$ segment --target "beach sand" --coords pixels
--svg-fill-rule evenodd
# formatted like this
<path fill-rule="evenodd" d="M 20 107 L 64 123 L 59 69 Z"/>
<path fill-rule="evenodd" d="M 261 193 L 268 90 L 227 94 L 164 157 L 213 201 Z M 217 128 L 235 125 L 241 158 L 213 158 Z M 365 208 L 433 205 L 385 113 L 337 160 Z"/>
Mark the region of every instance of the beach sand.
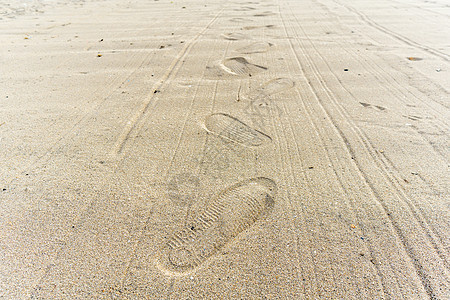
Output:
<path fill-rule="evenodd" d="M 449 173 L 450 7 L 446 1 L 389 0 L 373 1 L 327 0 L 175 1 L 163 0 L 11 1 L 0 0 L 0 299 L 448 299 L 450 292 L 449 254 L 450 240 Z"/>

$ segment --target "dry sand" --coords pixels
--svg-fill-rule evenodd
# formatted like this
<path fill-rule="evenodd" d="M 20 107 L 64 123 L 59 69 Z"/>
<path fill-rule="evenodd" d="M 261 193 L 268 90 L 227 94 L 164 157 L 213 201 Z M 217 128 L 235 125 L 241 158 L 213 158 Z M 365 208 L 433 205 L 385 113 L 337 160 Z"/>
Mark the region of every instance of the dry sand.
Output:
<path fill-rule="evenodd" d="M 449 254 L 450 240 L 449 173 L 450 7 L 447 1 L 390 0 L 372 1 L 331 0 L 181 1 L 104 1 L 0 0 L 0 299 L 211 299 L 449 299 Z"/>

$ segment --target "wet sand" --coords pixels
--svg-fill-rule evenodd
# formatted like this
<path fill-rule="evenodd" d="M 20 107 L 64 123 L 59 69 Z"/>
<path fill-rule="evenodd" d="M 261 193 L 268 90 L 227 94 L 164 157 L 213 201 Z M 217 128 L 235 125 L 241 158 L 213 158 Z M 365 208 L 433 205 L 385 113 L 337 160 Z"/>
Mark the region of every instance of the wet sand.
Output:
<path fill-rule="evenodd" d="M 450 238 L 449 167 L 450 7 L 444 0 L 425 2 L 412 0 L 354 1 L 347 0 L 169 1 L 17 1 L 12 4 L 0 0 L 0 244 L 0 298 L 17 299 L 447 299 L 450 290 L 449 257 Z"/>

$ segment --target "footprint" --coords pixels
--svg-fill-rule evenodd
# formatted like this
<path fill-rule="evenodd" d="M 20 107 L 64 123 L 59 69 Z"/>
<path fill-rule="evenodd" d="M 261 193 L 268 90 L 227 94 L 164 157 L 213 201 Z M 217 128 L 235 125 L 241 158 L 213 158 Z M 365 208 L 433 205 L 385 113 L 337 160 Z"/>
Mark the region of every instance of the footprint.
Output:
<path fill-rule="evenodd" d="M 268 96 L 276 94 L 283 91 L 294 87 L 295 86 L 295 82 L 288 78 L 277 78 L 269 81 L 263 84 L 258 90 L 258 92 Z"/>
<path fill-rule="evenodd" d="M 234 57 L 232 58 L 228 58 L 223 61 L 221 65 L 222 68 L 227 72 L 234 75 L 245 75 L 252 76 L 253 74 L 267 69 L 266 67 L 250 63 L 246 58 L 242 57 Z"/>
<path fill-rule="evenodd" d="M 193 271 L 224 247 L 241 233 L 249 228 L 271 210 L 274 205 L 274 200 L 277 190 L 277 184 L 272 180 L 261 176 L 236 183 L 221 192 L 207 207 L 205 211 L 188 224 L 174 234 L 162 250 L 162 254 L 157 263 L 159 269 L 168 275 L 182 275 Z"/>
<path fill-rule="evenodd" d="M 250 36 L 247 35 L 242 33 L 235 32 L 233 33 L 228 33 L 222 34 L 222 38 L 223 37 L 228 40 L 239 40 L 250 39 Z"/>
<path fill-rule="evenodd" d="M 271 137 L 257 130 L 252 128 L 239 120 L 227 114 L 221 113 L 215 113 L 206 117 L 205 122 L 205 126 L 208 131 L 218 136 L 239 144 L 249 147 L 256 147 L 268 143 L 272 141 Z"/>
<path fill-rule="evenodd" d="M 191 174 L 187 173 L 183 173 L 175 176 L 170 180 L 167 186 L 167 193 L 169 198 L 175 205 L 182 206 L 189 206 L 192 202 L 198 195 L 200 187 L 200 182 L 199 178 Z"/>
<path fill-rule="evenodd" d="M 266 52 L 273 44 L 266 42 L 256 42 L 254 43 L 249 45 L 238 49 L 236 51 L 241 53 L 243 54 L 262 53 Z"/>
<path fill-rule="evenodd" d="M 206 149 L 204 155 L 199 162 L 201 169 L 201 174 L 205 174 L 208 173 L 208 175 L 215 179 L 224 176 L 224 172 L 228 170 L 230 166 L 232 158 L 231 156 L 232 152 L 232 147 L 228 147 L 228 141 L 224 141 L 220 139 L 216 139 L 211 146 Z"/>

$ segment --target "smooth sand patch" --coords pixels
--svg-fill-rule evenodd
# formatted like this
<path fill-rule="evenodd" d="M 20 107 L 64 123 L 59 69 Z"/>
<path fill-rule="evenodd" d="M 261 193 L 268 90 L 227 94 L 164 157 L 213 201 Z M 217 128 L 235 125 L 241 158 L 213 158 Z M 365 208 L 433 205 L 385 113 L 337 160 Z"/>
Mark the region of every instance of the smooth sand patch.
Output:
<path fill-rule="evenodd" d="M 300 299 L 447 299 L 449 292 L 450 211 L 448 194 L 450 55 L 450 11 L 445 1 L 419 2 L 410 0 L 356 1 L 345 0 L 179 1 L 4 1 L 0 1 L 0 282 L 0 298 L 11 299 Z"/>

